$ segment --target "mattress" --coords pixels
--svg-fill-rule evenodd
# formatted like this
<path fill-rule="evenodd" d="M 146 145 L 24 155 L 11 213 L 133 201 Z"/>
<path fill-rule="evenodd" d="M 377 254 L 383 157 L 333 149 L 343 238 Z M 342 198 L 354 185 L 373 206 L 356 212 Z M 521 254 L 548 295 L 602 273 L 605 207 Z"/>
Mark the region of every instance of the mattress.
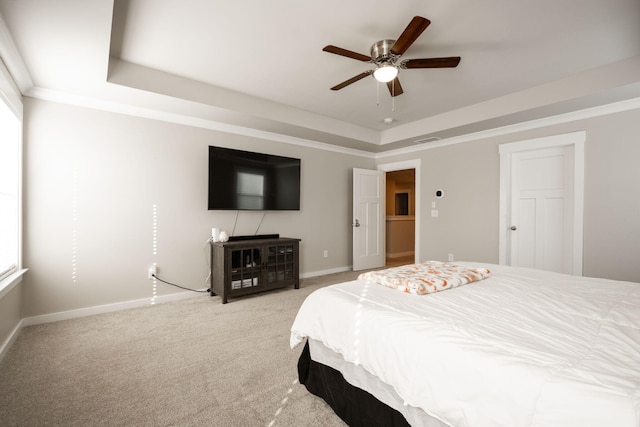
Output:
<path fill-rule="evenodd" d="M 320 289 L 309 296 L 302 305 L 291 329 L 292 348 L 308 338 L 319 342 L 348 363 L 358 366 L 388 386 L 405 406 L 413 407 L 448 426 L 594 426 L 609 425 L 637 427 L 640 423 L 640 284 L 578 277 L 543 271 L 474 263 L 458 263 L 472 267 L 486 267 L 492 271 L 491 277 L 468 285 L 427 295 L 412 295 L 370 282 L 357 280 Z"/>
<path fill-rule="evenodd" d="M 309 347 L 311 360 L 315 361 L 336 370 L 341 375 L 343 380 L 355 387 L 365 390 L 378 400 L 380 403 L 385 405 L 401 414 L 409 425 L 413 426 L 430 427 L 446 427 L 446 425 L 439 420 L 432 417 L 419 408 L 407 405 L 405 405 L 403 400 L 397 394 L 394 389 L 371 374 L 360 366 L 346 362 L 341 356 L 324 346 L 321 342 L 309 339 L 308 343 Z"/>

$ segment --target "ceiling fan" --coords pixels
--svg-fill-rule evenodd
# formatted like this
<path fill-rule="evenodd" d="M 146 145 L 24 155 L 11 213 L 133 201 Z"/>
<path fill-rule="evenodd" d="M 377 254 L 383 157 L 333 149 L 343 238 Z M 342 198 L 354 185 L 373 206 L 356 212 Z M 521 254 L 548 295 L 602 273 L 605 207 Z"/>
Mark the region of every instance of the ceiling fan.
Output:
<path fill-rule="evenodd" d="M 430 20 L 416 15 L 408 25 L 397 40 L 387 39 L 376 42 L 371 48 L 369 56 L 331 45 L 325 46 L 323 51 L 343 56 L 365 62 L 376 64 L 376 69 L 365 71 L 331 88 L 331 90 L 339 90 L 372 74 L 376 80 L 386 84 L 392 97 L 400 95 L 404 92 L 398 78 L 399 69 L 436 68 L 452 68 L 458 65 L 461 58 L 457 57 L 410 59 L 399 61 L 400 58 L 430 24 Z"/>

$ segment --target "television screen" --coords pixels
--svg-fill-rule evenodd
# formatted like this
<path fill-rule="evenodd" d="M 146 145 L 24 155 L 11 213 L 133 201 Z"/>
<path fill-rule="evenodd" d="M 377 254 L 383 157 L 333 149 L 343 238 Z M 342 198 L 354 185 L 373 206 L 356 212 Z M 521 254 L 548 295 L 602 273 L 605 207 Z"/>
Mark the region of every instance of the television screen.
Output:
<path fill-rule="evenodd" d="M 300 174 L 301 159 L 209 146 L 208 210 L 300 210 Z"/>

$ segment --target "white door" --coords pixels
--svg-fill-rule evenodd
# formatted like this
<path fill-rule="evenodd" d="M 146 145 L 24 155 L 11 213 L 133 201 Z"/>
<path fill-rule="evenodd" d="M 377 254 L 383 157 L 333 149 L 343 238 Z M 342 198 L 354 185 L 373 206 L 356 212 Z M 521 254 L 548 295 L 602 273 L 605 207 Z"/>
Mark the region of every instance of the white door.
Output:
<path fill-rule="evenodd" d="M 512 265 L 566 273 L 571 273 L 573 198 L 573 159 L 571 147 L 561 147 L 514 154 L 512 160 L 512 181 L 510 243 L 510 257 Z"/>
<path fill-rule="evenodd" d="M 505 236 L 507 246 L 505 262 L 510 265 L 547 270 L 570 274 L 581 274 L 582 234 L 581 197 L 576 198 L 576 183 L 581 181 L 577 180 L 575 148 L 574 144 L 559 144 L 554 146 L 551 139 L 541 148 L 529 147 L 525 150 L 508 152 L 508 172 L 502 177 L 507 180 L 505 221 L 500 225 L 507 228 Z"/>
<path fill-rule="evenodd" d="M 353 236 L 353 271 L 382 267 L 385 263 L 385 175 L 383 171 L 359 169 L 353 169 L 353 218 L 352 222 Z"/>

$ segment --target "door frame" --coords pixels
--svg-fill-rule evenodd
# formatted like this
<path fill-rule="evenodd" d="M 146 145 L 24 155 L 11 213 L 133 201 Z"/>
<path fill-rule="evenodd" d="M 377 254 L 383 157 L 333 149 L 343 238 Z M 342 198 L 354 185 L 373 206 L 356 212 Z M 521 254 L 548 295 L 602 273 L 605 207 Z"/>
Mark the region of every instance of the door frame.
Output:
<path fill-rule="evenodd" d="M 421 206 L 420 197 L 421 193 L 420 188 L 420 172 L 421 160 L 418 159 L 388 163 L 378 164 L 377 169 L 381 171 L 388 172 L 410 169 L 415 169 L 415 229 L 414 258 L 414 262 L 418 263 L 420 259 L 420 240 Z"/>
<path fill-rule="evenodd" d="M 513 153 L 558 147 L 572 146 L 574 153 L 574 175 L 573 184 L 574 188 L 573 225 L 573 247 L 572 262 L 573 268 L 572 275 L 582 275 L 583 243 L 584 190 L 584 148 L 586 137 L 586 131 L 580 131 L 531 139 L 499 145 L 500 165 L 499 221 L 499 265 L 509 265 L 510 261 L 509 256 L 510 250 L 508 229 L 510 225 L 509 208 L 511 204 L 511 172 Z"/>

